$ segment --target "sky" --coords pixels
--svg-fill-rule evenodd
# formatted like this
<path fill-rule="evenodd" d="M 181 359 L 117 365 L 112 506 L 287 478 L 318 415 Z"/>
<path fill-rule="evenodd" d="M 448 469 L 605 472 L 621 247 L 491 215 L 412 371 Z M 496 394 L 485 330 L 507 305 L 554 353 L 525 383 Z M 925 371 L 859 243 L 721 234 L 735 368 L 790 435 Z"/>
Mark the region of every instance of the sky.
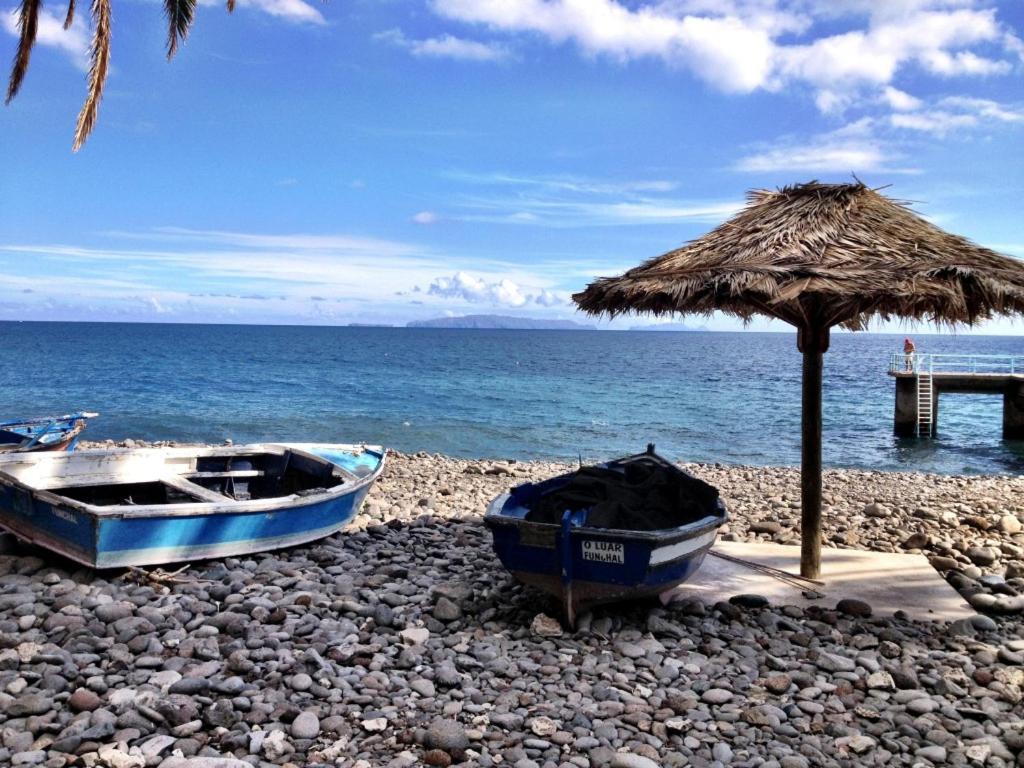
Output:
<path fill-rule="evenodd" d="M 162 5 L 151 0 L 113 0 L 111 71 L 96 130 L 79 154 L 70 152 L 75 119 L 84 97 L 90 30 L 82 7 L 70 30 L 62 30 L 63 7 L 45 4 L 38 39 L 22 91 L 0 114 L 0 319 L 329 324 L 380 323 L 479 313 L 588 320 L 576 313 L 569 297 L 596 276 L 614 275 L 701 235 L 740 209 L 748 190 L 808 181 L 846 182 L 856 177 L 905 201 L 940 226 L 1010 255 L 1024 257 L 1021 201 L 1024 197 L 1024 4 L 1017 0 L 665 0 L 656 3 L 607 0 L 239 0 L 235 13 L 201 1 L 191 36 L 168 63 Z M 12 60 L 18 20 L 11 0 L 0 0 L 0 61 Z M 1024 323 L 1001 320 L 984 325 L 983 332 L 1023 334 Z M 689 322 L 723 330 L 741 328 L 739 321 L 719 316 Z M 783 329 L 755 321 L 754 330 Z M 615 328 L 644 322 L 626 317 Z"/>

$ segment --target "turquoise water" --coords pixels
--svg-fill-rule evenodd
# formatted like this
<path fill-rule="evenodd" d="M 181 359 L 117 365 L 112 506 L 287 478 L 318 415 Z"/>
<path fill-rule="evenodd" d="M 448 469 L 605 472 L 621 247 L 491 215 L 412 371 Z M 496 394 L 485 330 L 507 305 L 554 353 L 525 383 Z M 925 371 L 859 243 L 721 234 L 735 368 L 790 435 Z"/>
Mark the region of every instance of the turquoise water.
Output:
<path fill-rule="evenodd" d="M 304 440 L 381 443 L 405 451 L 431 451 L 471 457 L 545 458 L 608 457 L 638 450 L 652 440 L 667 455 L 690 461 L 792 465 L 799 462 L 800 359 L 793 334 L 520 331 L 0 322 L 0 348 L 7 363 L 0 377 L 0 416 L 9 417 L 86 409 L 102 412 L 85 433 L 91 439 L 130 437 L 190 441 Z M 962 473 L 1024 472 L 1024 442 L 1001 440 L 1001 397 L 979 395 L 944 395 L 941 400 L 939 437 L 929 442 L 892 437 L 893 383 L 886 374 L 889 353 L 901 349 L 903 335 L 835 334 L 825 360 L 824 426 L 825 461 L 828 466 Z M 915 336 L 920 353 L 1024 354 L 1024 337 Z"/>

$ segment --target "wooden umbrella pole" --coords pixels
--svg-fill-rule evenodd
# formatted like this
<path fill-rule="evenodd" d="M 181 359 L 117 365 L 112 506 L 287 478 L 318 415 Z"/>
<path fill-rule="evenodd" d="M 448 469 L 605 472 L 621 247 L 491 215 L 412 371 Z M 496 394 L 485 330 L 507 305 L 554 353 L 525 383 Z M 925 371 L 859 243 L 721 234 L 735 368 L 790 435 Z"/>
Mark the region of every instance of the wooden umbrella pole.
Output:
<path fill-rule="evenodd" d="M 822 486 L 822 384 L 823 354 L 828 349 L 829 331 L 825 329 L 800 329 L 798 336 L 798 345 L 803 354 L 802 403 L 801 522 L 801 576 L 810 579 L 819 579 L 821 570 Z"/>

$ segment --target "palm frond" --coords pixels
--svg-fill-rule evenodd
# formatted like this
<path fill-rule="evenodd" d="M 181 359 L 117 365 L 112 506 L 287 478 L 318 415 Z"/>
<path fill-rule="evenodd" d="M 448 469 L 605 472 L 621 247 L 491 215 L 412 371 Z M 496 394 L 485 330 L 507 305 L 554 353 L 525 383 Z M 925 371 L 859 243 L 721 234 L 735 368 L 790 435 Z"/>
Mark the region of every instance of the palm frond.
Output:
<path fill-rule="evenodd" d="M 9 103 L 17 95 L 28 67 L 32 48 L 36 39 L 39 12 L 42 4 L 41 0 L 23 0 L 19 14 L 20 36 L 19 43 L 13 64 L 6 96 L 6 103 Z"/>
<path fill-rule="evenodd" d="M 184 41 L 188 34 L 194 19 L 196 7 L 196 0 L 164 0 L 164 6 L 169 26 L 167 50 L 167 58 L 172 58 L 177 50 L 179 43 Z"/>
<path fill-rule="evenodd" d="M 67 12 L 63 27 L 66 31 L 70 28 L 73 23 L 76 4 L 75 0 L 69 0 Z"/>
<path fill-rule="evenodd" d="M 228 12 L 231 13 L 235 10 L 236 0 L 227 0 L 227 4 L 226 2 Z"/>
<path fill-rule="evenodd" d="M 94 127 L 109 67 L 111 32 L 111 13 L 110 0 L 92 0 L 92 13 L 94 30 L 91 48 L 91 63 L 89 76 L 87 97 L 78 118 L 73 145 L 73 151 L 77 152 L 83 145 Z"/>

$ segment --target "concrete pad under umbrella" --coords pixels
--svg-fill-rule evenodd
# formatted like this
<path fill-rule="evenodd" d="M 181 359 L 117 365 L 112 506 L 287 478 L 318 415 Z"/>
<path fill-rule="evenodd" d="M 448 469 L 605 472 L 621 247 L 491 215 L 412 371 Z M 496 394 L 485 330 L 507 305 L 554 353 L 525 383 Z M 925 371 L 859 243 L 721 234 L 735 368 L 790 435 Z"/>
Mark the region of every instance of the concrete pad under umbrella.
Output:
<path fill-rule="evenodd" d="M 572 298 L 583 311 L 596 315 L 636 312 L 709 315 L 717 310 L 747 320 L 759 315 L 782 320 L 798 328 L 797 345 L 803 356 L 802 406 L 801 575 L 817 579 L 821 568 L 821 415 L 823 354 L 828 350 L 831 327 L 864 330 L 871 318 L 925 320 L 941 326 L 970 325 L 997 315 L 1024 314 L 1024 262 L 977 245 L 963 237 L 946 232 L 913 212 L 906 203 L 894 200 L 859 182 L 848 184 L 805 183 L 776 190 L 753 190 L 744 209 L 704 236 L 615 277 L 599 278 Z"/>

